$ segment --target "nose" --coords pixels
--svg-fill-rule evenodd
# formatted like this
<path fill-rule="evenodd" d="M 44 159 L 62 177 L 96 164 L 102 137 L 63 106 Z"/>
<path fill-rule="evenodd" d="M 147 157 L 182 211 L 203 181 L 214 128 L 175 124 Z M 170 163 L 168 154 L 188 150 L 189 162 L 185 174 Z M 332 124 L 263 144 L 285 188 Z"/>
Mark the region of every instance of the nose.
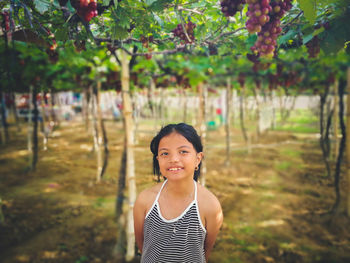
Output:
<path fill-rule="evenodd" d="M 170 156 L 170 160 L 169 161 L 173 163 L 175 163 L 179 161 L 179 157 L 178 154 L 171 154 Z"/>

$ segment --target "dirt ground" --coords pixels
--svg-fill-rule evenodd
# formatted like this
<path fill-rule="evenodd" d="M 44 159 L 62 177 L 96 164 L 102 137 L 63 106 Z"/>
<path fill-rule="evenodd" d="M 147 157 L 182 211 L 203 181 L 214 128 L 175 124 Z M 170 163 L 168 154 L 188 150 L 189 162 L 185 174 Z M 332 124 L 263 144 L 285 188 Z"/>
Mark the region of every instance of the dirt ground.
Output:
<path fill-rule="evenodd" d="M 313 134 L 292 134 L 270 131 L 258 139 L 254 139 L 249 153 L 243 141 L 240 131 L 233 129 L 230 162 L 230 166 L 225 166 L 225 136 L 223 128 L 208 132 L 208 140 L 206 156 L 207 168 L 207 186 L 220 200 L 224 213 L 224 223 L 209 261 L 213 263 L 246 262 L 286 263 L 297 262 L 316 262 L 333 263 L 350 262 L 350 220 L 341 212 L 333 217 L 328 214 L 335 198 L 333 180 L 326 177 L 317 137 Z M 15 262 L 119 262 L 112 257 L 117 237 L 117 229 L 114 214 L 119 171 L 123 141 L 123 131 L 121 122 L 107 122 L 110 153 L 109 164 L 103 181 L 96 184 L 96 156 L 92 151 L 92 132 L 87 132 L 80 122 L 66 122 L 53 132 L 49 140 L 48 150 L 44 151 L 40 140 L 39 160 L 36 171 L 28 171 L 28 157 L 25 124 L 19 133 L 15 127 L 10 127 L 11 142 L 0 147 L 0 195 L 4 220 L 0 227 L 0 261 L 4 263 Z M 137 184 L 139 191 L 155 183 L 152 174 L 151 162 L 152 158 L 149 148 L 149 143 L 154 133 L 152 125 L 139 125 L 138 142 L 135 148 Z M 342 176 L 341 181 L 344 196 L 346 176 Z"/>

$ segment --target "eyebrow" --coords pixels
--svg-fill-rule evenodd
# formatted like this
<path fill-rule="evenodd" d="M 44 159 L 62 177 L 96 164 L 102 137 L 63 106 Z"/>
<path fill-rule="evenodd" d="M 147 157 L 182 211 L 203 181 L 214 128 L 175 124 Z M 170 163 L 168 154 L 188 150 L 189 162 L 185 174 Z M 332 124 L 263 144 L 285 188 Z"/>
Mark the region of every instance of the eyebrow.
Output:
<path fill-rule="evenodd" d="M 187 148 L 191 149 L 191 147 L 184 145 L 177 148 L 178 149 L 183 148 Z M 161 148 L 157 151 L 165 150 L 168 150 L 168 148 Z"/>

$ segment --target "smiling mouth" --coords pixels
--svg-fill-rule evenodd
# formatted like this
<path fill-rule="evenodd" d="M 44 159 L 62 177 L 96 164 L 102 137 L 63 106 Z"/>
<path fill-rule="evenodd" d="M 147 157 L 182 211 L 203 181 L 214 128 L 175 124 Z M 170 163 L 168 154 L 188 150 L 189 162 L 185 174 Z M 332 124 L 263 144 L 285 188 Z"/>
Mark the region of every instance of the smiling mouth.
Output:
<path fill-rule="evenodd" d="M 184 169 L 182 168 L 170 168 L 167 170 L 172 171 L 178 171 Z"/>

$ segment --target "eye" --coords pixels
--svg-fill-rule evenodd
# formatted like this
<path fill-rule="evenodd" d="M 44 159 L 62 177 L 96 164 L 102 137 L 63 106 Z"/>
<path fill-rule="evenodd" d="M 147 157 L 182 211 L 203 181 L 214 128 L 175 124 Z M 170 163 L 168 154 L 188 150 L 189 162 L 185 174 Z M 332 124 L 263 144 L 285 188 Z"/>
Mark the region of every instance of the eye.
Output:
<path fill-rule="evenodd" d="M 189 152 L 187 151 L 184 150 L 180 151 L 180 154 L 187 154 Z"/>
<path fill-rule="evenodd" d="M 164 152 L 160 153 L 160 156 L 167 156 L 169 154 L 167 152 Z"/>

